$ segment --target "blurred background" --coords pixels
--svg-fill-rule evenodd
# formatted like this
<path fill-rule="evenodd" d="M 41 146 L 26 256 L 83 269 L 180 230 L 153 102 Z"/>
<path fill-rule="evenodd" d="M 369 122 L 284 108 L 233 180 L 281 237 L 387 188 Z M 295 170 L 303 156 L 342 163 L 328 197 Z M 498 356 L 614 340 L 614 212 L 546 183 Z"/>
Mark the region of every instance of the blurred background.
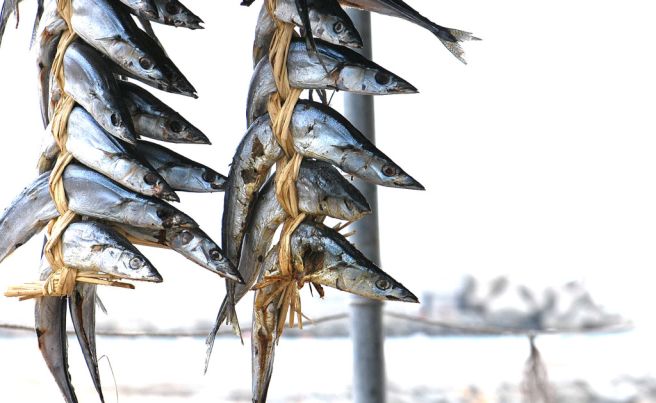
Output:
<path fill-rule="evenodd" d="M 409 3 L 438 24 L 470 31 L 484 41 L 464 44 L 469 65 L 461 65 L 430 32 L 394 18 L 373 15 L 374 61 L 414 83 L 421 94 L 376 98 L 377 146 L 428 188 L 423 192 L 379 188 L 382 267 L 421 298 L 422 305 L 386 304 L 386 362 L 389 402 L 518 402 L 526 398 L 525 365 L 530 352 L 526 333 L 549 331 L 536 339 L 554 400 L 566 402 L 656 402 L 654 287 L 656 260 L 655 120 L 656 69 L 654 3 L 645 1 L 572 1 L 529 2 L 514 0 L 433 2 L 414 0 Z M 224 294 L 224 281 L 172 252 L 143 248 L 166 280 L 158 285 L 138 284 L 135 291 L 104 289 L 98 291 L 109 313 L 98 315 L 98 329 L 115 332 L 184 333 L 191 337 L 99 337 L 100 369 L 107 401 L 113 402 L 116 389 L 121 402 L 250 402 L 250 347 L 229 333 L 218 339 L 208 374 L 203 376 L 205 335 L 210 328 Z M 170 147 L 225 174 L 235 149 L 245 131 L 246 94 L 252 69 L 250 48 L 261 1 L 246 9 L 236 1 L 187 0 L 185 4 L 205 20 L 205 30 L 191 31 L 156 25 L 155 29 L 170 56 L 198 89 L 199 100 L 155 93 L 208 134 L 214 145 Z M 328 288 L 324 301 L 304 292 L 303 313 L 315 319 L 330 318 L 302 331 L 288 331 L 279 343 L 269 402 L 350 402 L 353 358 L 347 319 L 350 297 Z M 4 93 L 0 100 L 4 146 L 0 148 L 0 205 L 5 206 L 34 178 L 43 133 L 37 100 L 35 56 L 28 50 L 35 4 L 23 2 L 18 30 L 12 17 L 0 50 L 0 75 Z M 38 351 L 34 333 L 0 329 L 0 377 L 4 402 L 59 401 L 59 392 Z M 0 272 L 0 288 L 37 279 L 41 237 L 36 237 L 3 262 Z M 219 241 L 223 194 L 201 195 L 182 194 L 181 209 L 194 217 L 211 237 Z M 81 402 L 97 401 L 74 335 L 69 341 L 71 374 Z M 33 303 L 0 297 L 0 323 L 33 326 Z M 239 312 L 242 324 L 250 323 L 250 301 L 244 300 Z M 339 93 L 333 106 L 342 106 Z"/>

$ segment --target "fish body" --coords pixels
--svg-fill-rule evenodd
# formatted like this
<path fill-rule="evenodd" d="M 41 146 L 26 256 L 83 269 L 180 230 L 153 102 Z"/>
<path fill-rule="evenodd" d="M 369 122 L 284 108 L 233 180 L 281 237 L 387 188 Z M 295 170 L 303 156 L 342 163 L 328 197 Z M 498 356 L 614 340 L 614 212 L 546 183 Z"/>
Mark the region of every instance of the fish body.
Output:
<path fill-rule="evenodd" d="M 123 223 L 139 227 L 162 229 L 176 227 L 188 227 L 195 228 L 199 225 L 190 217 L 164 201 L 154 198 L 137 194 L 124 188 L 100 174 L 77 164 L 69 164 L 64 173 L 64 187 L 69 199 L 69 208 L 76 213 L 108 221 Z"/>
<path fill-rule="evenodd" d="M 35 35 L 35 45 L 34 52 L 36 56 L 36 61 L 38 76 L 38 88 L 41 114 L 44 127 L 48 126 L 49 120 L 48 113 L 49 85 L 51 68 L 56 54 L 56 49 L 62 34 L 66 29 L 66 24 L 57 11 L 56 5 L 56 1 L 52 0 L 47 3 L 43 16 L 37 28 Z"/>
<path fill-rule="evenodd" d="M 62 250 L 63 260 L 66 266 L 82 271 L 103 272 L 120 278 L 140 281 L 161 282 L 162 277 L 147 259 L 124 237 L 108 226 L 95 221 L 82 221 L 72 223 L 66 228 L 62 236 Z"/>
<path fill-rule="evenodd" d="M 363 46 L 362 40 L 352 21 L 336 0 L 309 0 L 308 5 L 309 17 L 313 36 L 333 44 L 355 48 L 359 48 Z M 253 49 L 253 56 L 254 66 L 267 54 L 276 28 L 275 24 L 268 11 L 265 3 L 259 14 Z M 303 24 L 294 0 L 277 0 L 274 14 L 277 20 L 297 25 L 302 28 Z"/>
<path fill-rule="evenodd" d="M 71 21 L 74 30 L 82 39 L 107 56 L 130 76 L 162 90 L 179 94 L 196 97 L 196 91 L 190 83 L 151 37 L 139 29 L 127 10 L 122 6 L 107 0 L 74 0 L 72 4 L 73 10 Z"/>
<path fill-rule="evenodd" d="M 96 289 L 97 286 L 92 284 L 77 283 L 72 295 L 68 297 L 68 302 L 72 323 L 86 363 L 99 398 L 102 403 L 105 401 L 102 390 L 96 350 L 95 318 L 96 300 L 97 296 Z"/>
<path fill-rule="evenodd" d="M 295 108 L 290 125 L 291 135 L 296 152 L 307 158 L 313 158 L 331 163 L 347 173 L 374 184 L 385 186 L 410 189 L 423 189 L 422 185 L 404 171 L 388 157 L 379 150 L 342 116 L 330 108 L 310 101 L 299 101 Z M 242 240 L 257 192 L 264 182 L 270 169 L 283 153 L 272 132 L 269 116 L 265 115 L 252 124 L 239 146 L 233 160 L 226 188 L 222 232 L 222 247 L 233 263 L 238 265 Z"/>
<path fill-rule="evenodd" d="M 114 136 L 129 143 L 134 143 L 136 138 L 132 121 L 123 101 L 120 90 L 106 60 L 95 50 L 81 41 L 75 40 L 67 49 L 64 55 L 64 75 L 65 81 L 63 90 L 92 115 L 101 127 Z M 57 93 L 59 88 L 53 76 L 50 83 L 51 92 Z M 51 113 L 55 104 L 59 99 L 58 95 L 51 95 Z"/>
<path fill-rule="evenodd" d="M 211 192 L 219 192 L 224 190 L 226 184 L 227 178 L 219 173 L 208 167 L 178 154 L 167 148 L 151 142 L 139 141 L 137 147 L 139 153 L 166 181 L 172 188 L 179 191 L 204 193 Z"/>
<path fill-rule="evenodd" d="M 244 280 L 244 284 L 236 284 L 227 280 L 228 295 L 224 298 L 213 329 L 207 341 L 211 352 L 212 344 L 221 324 L 227 319 L 237 328 L 235 308 L 235 304 L 240 301 L 253 286 L 261 275 L 263 263 L 277 229 L 289 217 L 278 202 L 275 191 L 275 182 L 272 177 L 260 191 L 244 239 L 242 256 L 239 262 L 239 271 Z M 324 162 L 305 160 L 301 165 L 296 185 L 300 212 L 312 215 L 326 216 L 349 221 L 356 221 L 368 214 L 371 210 L 364 196 L 330 164 Z"/>
<path fill-rule="evenodd" d="M 77 403 L 77 398 L 71 380 L 71 376 L 68 369 L 68 359 L 66 327 L 66 299 L 62 297 L 43 297 L 35 299 L 35 328 L 39 349 L 66 402 L 67 403 Z M 40 279 L 45 281 L 52 271 L 43 258 Z"/>
<path fill-rule="evenodd" d="M 206 135 L 171 108 L 146 90 L 139 86 L 122 80 L 119 84 L 125 97 L 124 100 L 132 119 L 136 134 L 157 140 L 175 143 L 211 144 Z"/>
<path fill-rule="evenodd" d="M 40 175 L 40 176 L 20 193 L 4 211 L 0 217 L 0 231 L 3 235 L 0 239 L 0 262 L 18 248 L 28 241 L 46 225 L 48 221 L 59 215 L 49 193 L 48 186 L 49 173 Z"/>
<path fill-rule="evenodd" d="M 257 302 L 264 296 L 272 292 L 271 286 L 265 289 L 256 291 L 253 313 L 251 340 L 252 384 L 252 399 L 253 403 L 262 403 L 266 402 L 270 382 L 272 377 L 275 351 L 276 346 L 280 311 L 278 308 L 281 296 L 274 298 L 271 302 L 264 306 L 257 306 Z M 279 269 L 277 265 L 278 258 L 277 247 L 268 253 L 264 263 L 266 275 L 273 275 L 278 274 Z"/>
<path fill-rule="evenodd" d="M 126 225 L 116 224 L 114 226 L 118 231 L 137 243 L 141 243 L 149 245 L 158 245 L 169 248 L 181 254 L 190 260 L 207 269 L 219 275 L 241 283 L 243 282 L 241 276 L 237 270 L 226 257 L 220 247 L 204 232 L 198 228 L 175 228 L 164 230 L 157 230 L 134 227 Z"/>
<path fill-rule="evenodd" d="M 464 57 L 464 51 L 461 46 L 460 42 L 480 39 L 467 32 L 438 25 L 422 15 L 402 0 L 338 0 L 344 6 L 377 13 L 403 19 L 426 29 L 435 35 L 442 43 L 457 59 L 466 64 Z"/>
<path fill-rule="evenodd" d="M 145 195 L 157 197 L 171 201 L 180 201 L 173 190 L 155 170 L 134 156 L 134 152 L 109 135 L 98 125 L 90 114 L 80 107 L 75 107 L 69 115 L 66 148 L 77 161 L 101 173 L 129 189 Z"/>
<path fill-rule="evenodd" d="M 287 62 L 288 76 L 290 85 L 294 88 L 324 90 L 339 90 L 364 95 L 379 95 L 416 93 L 417 89 L 405 80 L 350 49 L 319 40 L 316 41 L 317 49 L 317 55 L 310 53 L 301 38 L 294 38 L 290 44 Z M 271 64 L 267 58 L 263 58 L 256 67 L 250 83 L 247 102 L 247 122 L 249 126 L 258 117 L 266 113 L 269 96 L 277 90 L 275 83 Z"/>

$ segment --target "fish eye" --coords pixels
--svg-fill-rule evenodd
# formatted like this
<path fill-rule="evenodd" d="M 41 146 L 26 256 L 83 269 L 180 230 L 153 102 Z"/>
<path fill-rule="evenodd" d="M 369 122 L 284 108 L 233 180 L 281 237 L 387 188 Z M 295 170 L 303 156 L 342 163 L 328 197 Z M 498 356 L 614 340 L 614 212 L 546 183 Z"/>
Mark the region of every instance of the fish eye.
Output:
<path fill-rule="evenodd" d="M 375 284 L 377 288 L 384 291 L 389 289 L 391 287 L 391 283 L 388 280 L 384 279 L 378 279 Z"/>
<path fill-rule="evenodd" d="M 190 231 L 184 230 L 180 233 L 180 235 L 182 244 L 185 245 L 189 243 L 193 240 L 194 236 Z"/>
<path fill-rule="evenodd" d="M 206 181 L 207 182 L 214 182 L 216 179 L 217 178 L 215 173 L 211 172 L 206 170 L 202 175 L 202 179 Z"/>
<path fill-rule="evenodd" d="M 344 25 L 342 22 L 338 21 L 333 26 L 333 28 L 334 32 L 339 34 L 343 32 L 344 30 Z"/>
<path fill-rule="evenodd" d="M 113 113 L 110 117 L 111 123 L 113 126 L 118 127 L 121 123 L 121 121 L 118 115 L 119 114 Z"/>
<path fill-rule="evenodd" d="M 142 259 L 138 257 L 133 257 L 129 262 L 129 267 L 134 270 L 136 270 L 142 267 L 144 263 Z"/>
<path fill-rule="evenodd" d="M 379 71 L 375 74 L 375 80 L 378 84 L 382 85 L 386 85 L 390 83 L 391 79 L 391 75 L 385 72 Z"/>
<path fill-rule="evenodd" d="M 149 185 L 154 185 L 157 183 L 158 179 L 157 175 L 152 172 L 150 172 L 144 176 L 144 181 Z"/>
<path fill-rule="evenodd" d="M 172 14 L 176 14 L 180 11 L 179 10 L 178 6 L 175 1 L 170 1 L 165 5 L 165 9 L 167 13 Z"/>
<path fill-rule="evenodd" d="M 209 251 L 211 259 L 215 261 L 218 261 L 223 259 L 223 257 L 222 253 L 216 248 Z"/>
<path fill-rule="evenodd" d="M 142 68 L 146 70 L 148 70 L 152 69 L 153 65 L 153 63 L 151 59 L 147 57 L 143 57 L 139 59 L 139 63 Z"/>
<path fill-rule="evenodd" d="M 398 167 L 391 165 L 387 165 L 383 166 L 382 171 L 385 176 L 390 177 L 396 176 L 400 174 Z"/>
<path fill-rule="evenodd" d="M 157 210 L 157 214 L 158 218 L 163 219 L 165 219 L 171 216 L 172 214 L 171 212 L 166 210 L 166 209 L 161 208 Z"/>
<path fill-rule="evenodd" d="M 175 133 L 180 133 L 182 130 L 183 129 L 182 124 L 178 121 L 174 120 L 169 123 L 169 129 Z"/>

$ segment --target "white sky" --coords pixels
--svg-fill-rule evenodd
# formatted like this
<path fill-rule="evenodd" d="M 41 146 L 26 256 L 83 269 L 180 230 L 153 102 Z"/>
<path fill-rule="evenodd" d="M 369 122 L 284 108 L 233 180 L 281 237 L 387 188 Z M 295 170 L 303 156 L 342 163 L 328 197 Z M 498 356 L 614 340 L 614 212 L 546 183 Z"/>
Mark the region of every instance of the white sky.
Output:
<path fill-rule="evenodd" d="M 474 32 L 483 42 L 465 44 L 470 65 L 461 65 L 430 33 L 403 21 L 374 16 L 374 60 L 419 87 L 420 95 L 376 98 L 378 146 L 427 187 L 426 192 L 379 189 L 383 268 L 419 295 L 425 290 L 446 291 L 454 287 L 463 274 L 472 273 L 489 277 L 507 273 L 525 281 L 559 283 L 574 279 L 585 280 L 609 304 L 634 317 L 647 314 L 653 304 L 656 228 L 654 177 L 656 173 L 654 106 L 656 59 L 653 50 L 655 5 L 646 1 L 552 1 L 546 2 L 466 0 L 446 2 L 414 1 L 410 3 L 438 23 Z M 259 3 L 249 9 L 238 6 L 238 0 L 188 1 L 188 6 L 205 20 L 207 29 L 195 32 L 167 27 L 155 27 L 169 54 L 199 91 L 199 100 L 157 93 L 212 138 L 214 145 L 171 147 L 224 173 L 245 128 L 245 101 L 251 70 L 251 44 Z M 17 31 L 9 26 L 0 51 L 0 73 L 4 95 L 0 100 L 5 146 L 0 148 L 0 172 L 4 172 L 0 203 L 4 207 L 34 176 L 42 131 L 36 92 L 34 57 L 27 50 L 34 6 L 29 2 L 22 7 L 23 22 Z M 177 256 L 146 250 L 166 280 L 161 286 L 139 285 L 137 291 L 103 291 L 112 319 L 126 327 L 141 316 L 156 326 L 183 326 L 212 318 L 223 294 L 222 280 Z M 40 238 L 27 245 L 1 264 L 0 288 L 37 278 Z M 182 196 L 182 209 L 191 214 L 214 239 L 219 240 L 223 194 Z M 32 304 L 0 299 L 0 321 L 32 322 Z M 330 291 L 327 298 L 337 298 L 337 292 Z"/>

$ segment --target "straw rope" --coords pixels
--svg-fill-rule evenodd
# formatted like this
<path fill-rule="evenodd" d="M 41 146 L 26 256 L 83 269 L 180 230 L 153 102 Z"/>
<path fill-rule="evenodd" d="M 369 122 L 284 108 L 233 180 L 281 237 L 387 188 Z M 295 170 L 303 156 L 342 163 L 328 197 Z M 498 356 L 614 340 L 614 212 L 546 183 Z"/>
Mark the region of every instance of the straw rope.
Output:
<path fill-rule="evenodd" d="M 63 174 L 66 167 L 74 159 L 66 148 L 68 118 L 75 104 L 74 99 L 65 92 L 64 55 L 67 48 L 78 37 L 72 29 L 71 20 L 71 0 L 57 0 L 57 11 L 67 24 L 67 29 L 63 34 L 58 44 L 52 67 L 52 71 L 61 91 L 62 95 L 54 109 L 52 127 L 52 134 L 60 150 L 57 160 L 49 178 L 49 188 L 50 194 L 60 215 L 48 223 L 46 235 L 47 241 L 44 247 L 44 254 L 51 268 L 51 273 L 45 281 L 29 283 L 11 287 L 5 292 L 5 296 L 12 297 L 18 297 L 22 300 L 45 296 L 66 296 L 72 294 L 77 282 L 113 286 L 124 288 L 134 288 L 133 285 L 116 281 L 118 277 L 105 273 L 83 272 L 67 267 L 64 262 L 61 240 L 61 236 L 70 223 L 76 219 L 76 214 L 69 210 L 68 202 L 63 183 Z"/>
<path fill-rule="evenodd" d="M 270 96 L 267 106 L 273 132 L 284 153 L 283 157 L 276 163 L 276 196 L 282 207 L 289 217 L 283 226 L 279 244 L 279 274 L 266 276 L 255 287 L 257 291 L 256 303 L 259 308 L 263 308 L 277 298 L 279 312 L 276 338 L 281 336 L 289 312 L 289 326 L 294 327 L 297 322 L 300 329 L 303 325 L 303 315 L 301 311 L 301 301 L 299 291 L 305 283 L 302 262 L 294 262 L 291 253 L 291 235 L 307 216 L 299 211 L 296 182 L 303 157 L 295 151 L 290 127 L 294 109 L 303 90 L 291 87 L 288 76 L 287 63 L 290 44 L 295 34 L 294 25 L 280 21 L 274 16 L 278 0 L 267 0 L 266 4 L 269 14 L 277 26 L 269 50 L 269 60 L 272 66 L 277 92 Z"/>

